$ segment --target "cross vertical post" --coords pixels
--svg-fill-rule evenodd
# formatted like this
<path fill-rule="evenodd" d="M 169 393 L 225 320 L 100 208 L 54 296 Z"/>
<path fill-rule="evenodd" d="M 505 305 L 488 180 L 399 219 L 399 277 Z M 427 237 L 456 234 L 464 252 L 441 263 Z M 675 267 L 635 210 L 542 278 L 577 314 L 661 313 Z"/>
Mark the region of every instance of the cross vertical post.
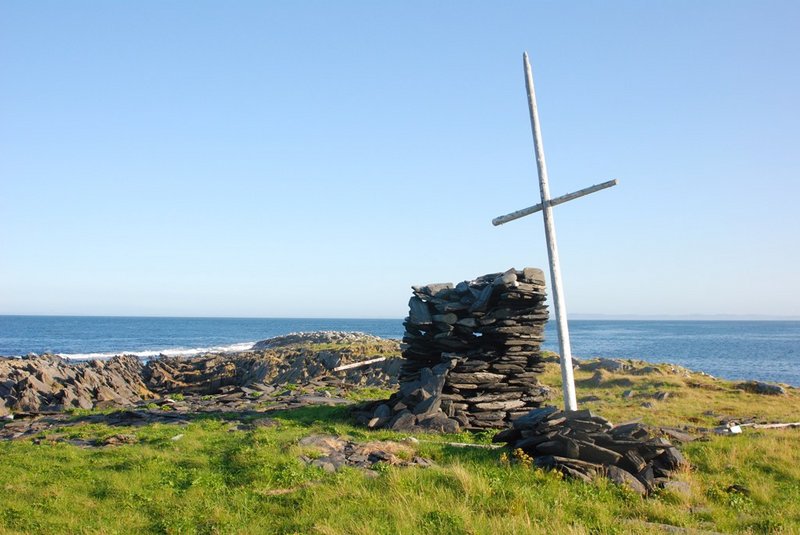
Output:
<path fill-rule="evenodd" d="M 545 232 L 547 244 L 552 290 L 557 323 L 560 354 L 560 360 L 564 402 L 565 410 L 577 411 L 577 406 L 566 307 L 564 301 L 559 259 L 549 188 L 548 177 L 534 87 L 532 72 L 527 52 L 524 52 L 523 59 L 531 125 L 534 142 Z"/>
<path fill-rule="evenodd" d="M 541 201 L 540 203 L 493 219 L 491 224 L 498 226 L 540 211 L 543 215 L 548 254 L 552 293 L 557 323 L 565 411 L 577 410 L 577 405 L 572 364 L 572 359 L 566 308 L 564 301 L 559 259 L 552 211 L 553 207 L 607 188 L 617 185 L 617 180 L 611 180 L 554 198 L 550 198 L 548 176 L 543 147 L 532 73 L 528 56 L 526 51 L 523 58 L 531 125 L 534 142 Z"/>

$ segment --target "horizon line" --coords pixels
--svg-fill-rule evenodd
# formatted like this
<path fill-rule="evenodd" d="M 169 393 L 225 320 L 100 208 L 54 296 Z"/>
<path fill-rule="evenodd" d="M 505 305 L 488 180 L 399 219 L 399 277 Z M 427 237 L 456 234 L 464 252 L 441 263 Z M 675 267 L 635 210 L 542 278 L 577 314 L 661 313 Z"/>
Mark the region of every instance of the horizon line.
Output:
<path fill-rule="evenodd" d="M 580 321 L 588 320 L 627 321 L 800 321 L 800 315 L 738 314 L 611 314 L 585 313 L 569 314 L 568 319 Z M 130 318 L 195 319 L 254 319 L 277 320 L 386 320 L 403 321 L 404 317 L 377 316 L 371 317 L 345 316 L 266 316 L 204 315 L 192 316 L 151 314 L 153 315 L 109 314 L 18 314 L 0 313 L 0 317 L 83 318 Z"/>

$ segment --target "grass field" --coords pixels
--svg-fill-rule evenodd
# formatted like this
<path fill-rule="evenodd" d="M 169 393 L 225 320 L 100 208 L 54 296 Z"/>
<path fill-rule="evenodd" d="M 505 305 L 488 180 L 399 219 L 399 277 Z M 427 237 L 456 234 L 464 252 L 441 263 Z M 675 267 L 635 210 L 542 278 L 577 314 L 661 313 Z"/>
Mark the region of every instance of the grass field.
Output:
<path fill-rule="evenodd" d="M 299 438 L 318 432 L 358 440 L 403 440 L 407 435 L 360 429 L 349 421 L 346 407 L 314 407 L 270 415 L 279 425 L 238 431 L 228 420 L 237 415 L 198 418 L 183 426 L 159 424 L 133 428 L 91 424 L 69 426 L 59 431 L 75 438 L 102 438 L 121 433 L 135 435 L 139 443 L 87 449 L 63 443 L 17 441 L 0 443 L 0 533 L 304 533 L 335 534 L 632 533 L 659 533 L 664 525 L 719 532 L 800 533 L 800 430 L 747 430 L 739 436 L 713 436 L 681 447 L 693 468 L 676 476 L 688 486 L 681 492 L 666 491 L 646 499 L 604 481 L 589 484 L 563 479 L 557 474 L 502 461 L 500 450 L 451 447 L 446 442 L 489 442 L 490 434 L 420 435 L 412 447 L 437 463 L 431 468 L 381 466 L 378 477 L 368 477 L 354 468 L 328 473 L 300 462 Z M 761 396 L 734 390 L 729 383 L 664 365 L 650 370 L 635 366 L 624 373 L 576 371 L 576 380 L 582 407 L 592 409 L 615 422 L 641 417 L 650 424 L 712 427 L 727 416 L 777 422 L 800 420 L 800 395 L 793 389 L 785 396 Z M 558 384 L 557 366 L 550 363 L 544 381 L 554 386 Z M 658 392 L 670 393 L 662 402 L 653 400 Z"/>

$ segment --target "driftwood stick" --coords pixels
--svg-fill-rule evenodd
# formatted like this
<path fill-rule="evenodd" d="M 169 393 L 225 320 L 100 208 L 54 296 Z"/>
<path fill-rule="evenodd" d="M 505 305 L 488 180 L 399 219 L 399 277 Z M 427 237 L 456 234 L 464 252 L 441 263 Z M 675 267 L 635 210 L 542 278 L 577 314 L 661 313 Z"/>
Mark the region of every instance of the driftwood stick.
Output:
<path fill-rule="evenodd" d="M 795 428 L 800 427 L 800 422 L 793 422 L 791 423 L 782 423 L 760 424 L 754 424 L 751 426 L 755 429 L 770 429 L 791 428 Z"/>
<path fill-rule="evenodd" d="M 737 425 L 742 428 L 749 427 L 755 429 L 770 429 L 793 428 L 800 427 L 800 422 L 792 422 L 788 423 L 769 423 L 765 424 L 749 423 L 744 423 Z"/>
<path fill-rule="evenodd" d="M 386 357 L 381 357 L 363 361 L 339 366 L 333 369 L 334 372 L 366 366 L 386 360 Z"/>
<path fill-rule="evenodd" d="M 500 449 L 506 446 L 502 444 L 479 444 L 471 443 L 449 442 L 442 442 L 427 440 L 419 440 L 419 442 L 425 442 L 427 443 L 444 445 L 459 448 L 467 448 L 490 449 Z"/>

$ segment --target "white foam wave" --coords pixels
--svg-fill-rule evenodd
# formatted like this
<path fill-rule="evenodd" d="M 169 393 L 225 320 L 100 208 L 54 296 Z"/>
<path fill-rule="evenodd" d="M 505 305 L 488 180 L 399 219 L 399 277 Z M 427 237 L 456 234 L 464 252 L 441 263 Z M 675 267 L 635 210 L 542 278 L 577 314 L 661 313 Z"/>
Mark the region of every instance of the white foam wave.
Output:
<path fill-rule="evenodd" d="M 120 355 L 133 355 L 145 359 L 161 356 L 180 357 L 188 357 L 206 353 L 233 353 L 251 350 L 255 342 L 243 342 L 224 346 L 203 347 L 195 348 L 171 348 L 155 350 L 129 351 L 102 352 L 92 353 L 58 353 L 57 355 L 65 359 L 78 360 L 107 359 Z"/>

